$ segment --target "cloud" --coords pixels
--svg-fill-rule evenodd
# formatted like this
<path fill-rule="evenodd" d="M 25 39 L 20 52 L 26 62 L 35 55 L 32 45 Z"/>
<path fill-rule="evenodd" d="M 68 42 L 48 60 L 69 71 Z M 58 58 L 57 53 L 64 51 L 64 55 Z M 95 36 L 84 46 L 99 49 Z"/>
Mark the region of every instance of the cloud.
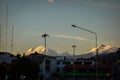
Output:
<path fill-rule="evenodd" d="M 81 37 L 72 36 L 66 35 L 52 35 L 50 36 L 56 37 L 67 38 L 79 40 L 88 41 L 88 39 Z"/>

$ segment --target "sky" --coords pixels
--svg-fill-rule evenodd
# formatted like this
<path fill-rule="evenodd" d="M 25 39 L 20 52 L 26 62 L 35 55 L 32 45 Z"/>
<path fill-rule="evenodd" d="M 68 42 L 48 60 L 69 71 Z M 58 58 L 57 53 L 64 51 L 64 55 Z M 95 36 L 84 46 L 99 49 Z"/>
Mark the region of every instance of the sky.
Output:
<path fill-rule="evenodd" d="M 13 49 L 16 55 L 19 51 L 19 53 L 23 53 L 30 48 L 34 48 L 43 45 L 44 47 L 44 38 L 42 38 L 42 34 L 49 34 L 49 37 L 47 37 L 47 48 L 53 49 L 59 53 L 62 53 L 67 51 L 72 54 L 73 50 L 72 45 L 76 45 L 76 54 L 82 54 L 88 51 L 92 48 L 95 47 L 95 35 L 83 30 L 72 27 L 71 25 L 75 25 L 92 31 L 96 33 L 98 37 L 98 46 L 103 45 L 108 45 L 118 47 L 120 47 L 120 39 L 119 35 L 120 29 L 120 0 L 0 0 L 0 24 L 2 28 L 1 35 L 2 33 L 1 42 L 2 42 L 1 46 L 1 50 L 3 51 L 5 50 L 6 22 L 8 19 L 7 34 L 8 32 L 7 37 L 8 37 L 7 42 L 7 51 L 11 51 L 10 45 L 11 46 L 12 31 L 12 27 L 14 27 L 14 34 L 13 41 L 14 45 Z M 8 5 L 8 18 L 6 21 L 6 13 L 7 9 L 6 7 Z"/>

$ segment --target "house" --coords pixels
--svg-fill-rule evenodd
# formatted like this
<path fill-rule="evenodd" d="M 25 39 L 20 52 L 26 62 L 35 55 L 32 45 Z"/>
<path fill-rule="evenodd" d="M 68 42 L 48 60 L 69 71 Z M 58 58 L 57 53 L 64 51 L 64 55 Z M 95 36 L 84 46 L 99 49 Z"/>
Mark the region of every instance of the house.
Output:
<path fill-rule="evenodd" d="M 39 64 L 39 71 L 40 69 L 39 73 L 39 77 L 40 79 L 49 80 L 51 78 L 51 74 L 55 72 L 56 72 L 56 65 L 57 61 L 56 61 L 55 57 L 50 56 L 36 53 L 32 54 L 31 54 L 27 56 L 32 62 L 35 62 Z"/>
<path fill-rule="evenodd" d="M 13 55 L 7 52 L 0 52 L 0 64 L 4 63 L 7 64 L 11 64 L 13 60 L 14 60 L 18 59 Z"/>

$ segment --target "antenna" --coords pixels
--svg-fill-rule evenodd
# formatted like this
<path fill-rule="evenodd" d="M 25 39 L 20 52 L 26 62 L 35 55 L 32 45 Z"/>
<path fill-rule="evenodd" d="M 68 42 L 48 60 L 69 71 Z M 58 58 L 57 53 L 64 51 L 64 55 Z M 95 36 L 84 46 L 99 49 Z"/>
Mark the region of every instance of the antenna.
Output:
<path fill-rule="evenodd" d="M 11 44 L 11 53 L 13 53 L 13 49 L 14 45 L 13 43 L 14 33 L 14 25 L 12 28 L 12 33 Z"/>
<path fill-rule="evenodd" d="M 2 45 L 1 47 L 2 43 L 1 45 L 1 38 L 2 40 L 1 35 L 2 31 L 1 33 L 2 29 L 1 31 L 1 24 L 0 27 L 0 52 L 1 50 Z"/>
<path fill-rule="evenodd" d="M 7 51 L 7 37 L 8 31 L 7 33 L 8 29 L 7 30 L 8 26 L 8 4 L 6 7 L 6 36 L 5 49 L 6 53 Z"/>

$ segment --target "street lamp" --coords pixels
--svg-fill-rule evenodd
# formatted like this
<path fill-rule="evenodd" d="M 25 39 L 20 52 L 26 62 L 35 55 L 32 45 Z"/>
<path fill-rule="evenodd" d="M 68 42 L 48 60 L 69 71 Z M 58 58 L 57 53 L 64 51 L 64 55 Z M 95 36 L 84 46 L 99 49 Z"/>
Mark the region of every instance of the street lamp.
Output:
<path fill-rule="evenodd" d="M 95 35 L 95 41 L 96 53 L 96 80 L 98 80 L 98 55 L 97 42 L 97 34 L 94 32 L 90 30 L 85 29 L 80 27 L 78 27 L 74 25 L 71 26 L 77 28 L 78 28 L 82 30 L 86 31 Z"/>
<path fill-rule="evenodd" d="M 73 79 L 75 80 L 75 76 L 74 78 L 75 74 L 75 51 L 76 45 L 72 45 L 74 58 L 73 63 Z"/>
<path fill-rule="evenodd" d="M 44 39 L 45 52 L 45 56 L 47 54 L 46 47 L 46 37 L 50 36 L 47 34 L 42 34 L 42 36 Z M 44 58 L 44 70 L 46 74 L 46 58 Z M 46 75 L 44 75 L 44 78 L 46 78 Z"/>
<path fill-rule="evenodd" d="M 74 61 L 75 59 L 75 51 L 76 45 L 72 45 L 74 57 Z"/>
<path fill-rule="evenodd" d="M 45 51 L 45 56 L 47 52 L 46 49 L 46 37 L 50 36 L 47 34 L 42 34 L 43 39 L 44 37 L 44 41 Z"/>

